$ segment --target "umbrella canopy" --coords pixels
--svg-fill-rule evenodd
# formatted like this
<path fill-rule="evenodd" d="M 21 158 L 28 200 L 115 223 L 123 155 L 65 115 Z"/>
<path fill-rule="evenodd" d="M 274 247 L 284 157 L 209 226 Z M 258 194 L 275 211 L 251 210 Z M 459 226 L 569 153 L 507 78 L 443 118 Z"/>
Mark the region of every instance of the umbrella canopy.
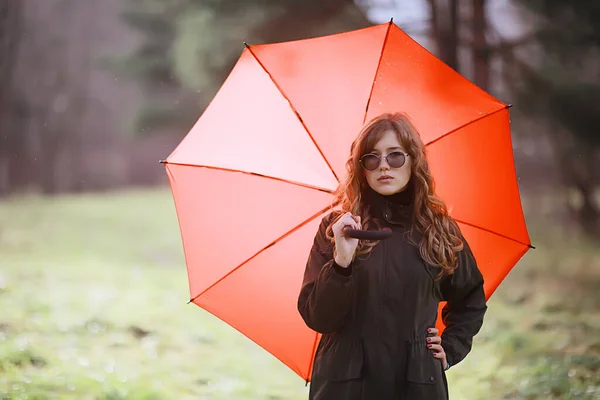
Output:
<path fill-rule="evenodd" d="M 344 174 L 351 143 L 365 122 L 384 112 L 406 111 L 426 144 L 438 195 L 445 201 L 471 247 L 485 279 L 485 291 L 488 298 L 530 246 L 519 195 L 512 150 L 508 106 L 490 96 L 436 58 L 391 22 L 363 29 L 311 39 L 245 47 L 231 73 L 193 128 L 164 162 L 176 206 L 188 272 L 191 301 L 231 325 L 279 359 L 304 379 L 309 379 L 319 335 L 306 327 L 297 310 L 297 300 L 309 251 L 322 216 L 329 210 L 333 193 Z"/>

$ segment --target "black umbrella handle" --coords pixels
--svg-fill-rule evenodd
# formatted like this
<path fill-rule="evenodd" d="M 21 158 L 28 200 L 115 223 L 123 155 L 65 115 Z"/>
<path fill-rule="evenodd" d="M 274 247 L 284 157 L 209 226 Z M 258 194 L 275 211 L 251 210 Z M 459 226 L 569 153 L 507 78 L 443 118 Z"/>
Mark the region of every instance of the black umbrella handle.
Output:
<path fill-rule="evenodd" d="M 346 237 L 348 237 L 363 240 L 383 240 L 387 239 L 391 237 L 392 233 L 391 229 L 387 228 L 382 229 L 377 231 L 373 230 L 361 230 L 353 229 L 346 225 L 342 230 Z"/>

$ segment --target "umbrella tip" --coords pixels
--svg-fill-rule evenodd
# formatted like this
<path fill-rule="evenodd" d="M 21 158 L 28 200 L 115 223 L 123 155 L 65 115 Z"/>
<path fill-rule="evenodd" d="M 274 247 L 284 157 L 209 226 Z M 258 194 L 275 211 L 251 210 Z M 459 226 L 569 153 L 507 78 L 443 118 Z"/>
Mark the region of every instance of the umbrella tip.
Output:
<path fill-rule="evenodd" d="M 393 16 L 392 18 L 391 16 L 390 21 L 389 23 L 392 24 L 393 22 Z"/>
<path fill-rule="evenodd" d="M 159 160 L 159 163 L 164 164 L 168 161 L 165 160 Z"/>
<path fill-rule="evenodd" d="M 249 48 L 250 47 L 246 41 L 243 42 L 243 43 L 246 48 Z"/>
<path fill-rule="evenodd" d="M 536 247 L 530 244 L 528 244 L 528 247 L 532 249 L 536 249 Z"/>
<path fill-rule="evenodd" d="M 513 107 L 513 104 L 507 104 L 506 108 L 508 109 Z"/>

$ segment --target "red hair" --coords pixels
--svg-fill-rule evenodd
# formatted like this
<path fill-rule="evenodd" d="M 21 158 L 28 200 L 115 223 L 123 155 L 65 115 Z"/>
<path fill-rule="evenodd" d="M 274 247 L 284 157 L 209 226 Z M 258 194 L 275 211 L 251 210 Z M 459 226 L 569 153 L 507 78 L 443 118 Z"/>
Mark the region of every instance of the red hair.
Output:
<path fill-rule="evenodd" d="M 426 157 L 426 149 L 418 132 L 407 116 L 401 113 L 387 113 L 375 118 L 365 125 L 351 146 L 351 154 L 346 164 L 347 175 L 336 191 L 335 203 L 341 207 L 342 211 L 361 216 L 363 229 L 377 229 L 364 195 L 365 191 L 368 187 L 360 162 L 360 157 L 371 151 L 384 134 L 390 130 L 396 133 L 398 140 L 411 158 L 411 183 L 414 195 L 413 204 L 413 226 L 420 234 L 419 243 L 412 243 L 417 246 L 424 261 L 432 266 L 442 268 L 438 277 L 453 273 L 458 266 L 457 252 L 462 250 L 463 246 L 458 225 L 449 215 L 446 205 L 435 193 L 435 186 Z M 355 255 L 360 256 L 370 253 L 376 242 L 361 241 Z M 331 229 L 336 217 L 326 231 L 330 240 L 334 241 Z"/>

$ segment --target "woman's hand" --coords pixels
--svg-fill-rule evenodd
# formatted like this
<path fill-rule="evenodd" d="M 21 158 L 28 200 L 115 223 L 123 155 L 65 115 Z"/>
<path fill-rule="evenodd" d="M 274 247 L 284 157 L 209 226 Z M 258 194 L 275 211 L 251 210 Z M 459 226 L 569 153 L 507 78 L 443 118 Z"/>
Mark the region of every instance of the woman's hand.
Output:
<path fill-rule="evenodd" d="M 427 338 L 427 347 L 433 351 L 433 357 L 437 358 L 437 359 L 441 360 L 444 371 L 447 369 L 448 365 L 446 354 L 441 344 L 443 339 L 439 336 L 437 336 L 440 331 L 436 328 L 429 328 L 428 332 L 436 336 L 431 336 Z"/>
<path fill-rule="evenodd" d="M 347 212 L 339 218 L 337 222 L 332 226 L 332 230 L 335 240 L 335 262 L 342 267 L 348 267 L 354 256 L 359 240 L 357 239 L 346 237 L 342 230 L 347 226 L 353 229 L 361 229 L 361 221 L 360 216 L 353 216 L 351 213 Z"/>

